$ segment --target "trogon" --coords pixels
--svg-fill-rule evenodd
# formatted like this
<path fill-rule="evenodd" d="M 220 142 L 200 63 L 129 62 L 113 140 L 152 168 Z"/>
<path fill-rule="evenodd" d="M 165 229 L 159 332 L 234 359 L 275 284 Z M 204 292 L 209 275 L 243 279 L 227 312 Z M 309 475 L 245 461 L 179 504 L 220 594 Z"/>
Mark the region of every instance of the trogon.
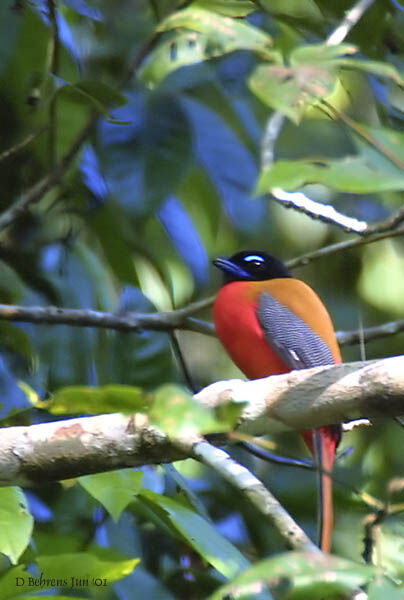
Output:
<path fill-rule="evenodd" d="M 224 272 L 224 283 L 217 295 L 213 310 L 215 327 L 220 340 L 234 362 L 248 378 L 253 379 L 289 372 L 293 370 L 332 364 L 341 362 L 341 356 L 331 319 L 325 307 L 317 295 L 308 285 L 292 276 L 284 264 L 276 258 L 263 251 L 241 251 L 228 258 L 216 258 L 213 264 Z M 333 470 L 336 450 L 341 437 L 341 425 L 332 425 L 302 432 L 304 440 L 314 455 L 320 468 L 320 503 L 319 543 L 323 551 L 330 552 L 333 526 L 332 480 L 328 474 Z"/>

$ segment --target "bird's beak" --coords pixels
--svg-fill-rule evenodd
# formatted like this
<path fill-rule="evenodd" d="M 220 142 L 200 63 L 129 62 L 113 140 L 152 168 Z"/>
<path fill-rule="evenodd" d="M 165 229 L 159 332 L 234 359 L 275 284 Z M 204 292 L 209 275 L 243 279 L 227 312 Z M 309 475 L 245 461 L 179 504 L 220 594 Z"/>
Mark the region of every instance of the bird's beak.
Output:
<path fill-rule="evenodd" d="M 249 274 L 243 269 L 238 265 L 232 262 L 229 258 L 225 257 L 218 257 L 212 261 L 214 266 L 215 266 L 221 270 L 226 274 L 233 276 L 240 279 L 249 278 Z"/>

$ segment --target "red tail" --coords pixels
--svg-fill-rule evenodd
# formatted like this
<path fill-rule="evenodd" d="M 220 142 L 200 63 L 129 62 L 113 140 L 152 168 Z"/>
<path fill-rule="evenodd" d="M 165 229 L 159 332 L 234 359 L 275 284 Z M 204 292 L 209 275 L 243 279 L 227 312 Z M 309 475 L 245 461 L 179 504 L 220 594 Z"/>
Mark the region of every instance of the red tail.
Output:
<path fill-rule="evenodd" d="M 328 473 L 332 472 L 335 460 L 336 450 L 341 437 L 341 430 L 340 426 L 328 426 L 313 430 L 308 430 L 303 432 L 304 439 L 317 461 L 319 468 L 319 541 L 320 547 L 323 552 L 329 553 L 331 549 L 334 519 L 333 508 L 333 496 L 332 491 L 333 485 L 332 478 Z"/>

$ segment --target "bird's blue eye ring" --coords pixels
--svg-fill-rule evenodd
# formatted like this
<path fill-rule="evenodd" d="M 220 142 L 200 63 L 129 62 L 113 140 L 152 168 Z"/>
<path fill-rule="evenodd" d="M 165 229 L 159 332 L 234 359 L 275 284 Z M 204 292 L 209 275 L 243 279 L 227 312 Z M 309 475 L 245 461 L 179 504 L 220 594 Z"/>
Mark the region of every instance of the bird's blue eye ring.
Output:
<path fill-rule="evenodd" d="M 257 262 L 261 263 L 265 262 L 263 257 L 259 255 L 256 255 L 252 254 L 254 255 L 249 255 L 244 258 L 244 261 L 249 262 Z"/>

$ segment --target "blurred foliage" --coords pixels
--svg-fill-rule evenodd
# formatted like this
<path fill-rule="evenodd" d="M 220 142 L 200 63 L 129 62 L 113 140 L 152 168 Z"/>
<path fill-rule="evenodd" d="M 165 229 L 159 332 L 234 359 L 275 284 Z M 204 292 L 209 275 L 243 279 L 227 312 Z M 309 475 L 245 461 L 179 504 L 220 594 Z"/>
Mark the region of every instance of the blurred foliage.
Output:
<path fill-rule="evenodd" d="M 351 216 L 371 223 L 386 217 L 402 205 L 404 106 L 404 7 L 396 0 L 374 3 L 340 46 L 325 45 L 326 37 L 338 26 L 354 2 L 322 0 L 149 0 L 109 2 L 105 0 L 7 0 L 0 4 L 0 150 L 1 212 L 6 211 L 61 161 L 88 123 L 95 125 L 62 180 L 0 232 L 1 302 L 33 306 L 53 305 L 118 312 L 169 310 L 214 293 L 221 281 L 209 268 L 209 258 L 247 248 L 263 248 L 285 259 L 345 239 L 346 232 L 278 206 L 267 193 L 273 186 L 301 190 Z M 0 495 L 0 598 L 35 597 L 46 589 L 48 597 L 111 598 L 220 598 L 224 597 L 337 598 L 370 581 L 369 598 L 402 598 L 403 553 L 399 492 L 395 511 L 381 523 L 375 556 L 387 576 L 375 578 L 373 568 L 362 565 L 364 518 L 375 511 L 364 492 L 384 500 L 390 479 L 402 476 L 402 431 L 393 423 L 376 423 L 374 427 L 345 435 L 344 446 L 354 449 L 337 462 L 335 555 L 315 563 L 298 553 L 283 553 L 279 537 L 225 481 L 191 460 L 177 464 L 177 470 L 159 467 L 100 474 L 28 490 L 5 488 Z M 32 424 L 64 415 L 145 409 L 155 399 L 150 415 L 163 427 L 216 429 L 218 415 L 200 414 L 181 387 L 184 376 L 174 360 L 168 333 L 155 331 L 128 334 L 90 328 L 1 322 L 0 327 L 0 415 L 4 423 Z M 403 317 L 403 241 L 397 238 L 325 257 L 295 271 L 318 291 L 332 312 L 337 329 L 356 329 Z M 315 536 L 315 478 L 300 470 L 265 464 L 235 448 L 234 455 L 264 481 L 310 535 Z M 177 336 L 197 386 L 239 374 L 215 339 L 186 331 Z M 274 109 L 287 117 L 274 147 L 275 161 L 260 169 L 261 135 Z M 367 359 L 402 353 L 403 334 L 367 344 Z M 296 436 L 287 434 L 275 438 L 278 453 L 298 456 L 305 452 Z M 220 419 L 228 428 L 237 414 L 231 407 Z M 359 348 L 344 348 L 345 360 L 359 359 Z M 33 133 L 35 137 L 16 152 L 7 153 Z"/>

